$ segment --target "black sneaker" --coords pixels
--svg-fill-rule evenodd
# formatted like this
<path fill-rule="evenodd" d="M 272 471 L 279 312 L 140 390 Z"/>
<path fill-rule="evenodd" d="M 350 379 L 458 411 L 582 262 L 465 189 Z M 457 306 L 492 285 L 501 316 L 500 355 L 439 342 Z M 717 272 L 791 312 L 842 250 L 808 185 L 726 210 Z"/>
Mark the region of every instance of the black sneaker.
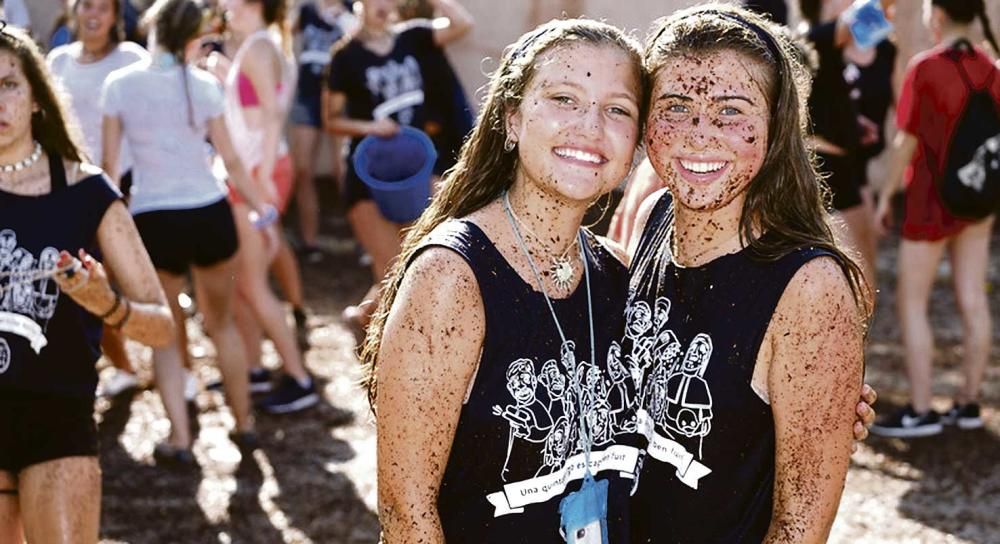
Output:
<path fill-rule="evenodd" d="M 293 315 L 295 323 L 295 332 L 297 344 L 300 351 L 303 354 L 310 350 L 309 329 L 307 321 L 307 316 L 305 312 L 302 308 L 293 308 Z"/>
<path fill-rule="evenodd" d="M 960 429 L 967 430 L 978 429 L 983 427 L 983 422 L 980 415 L 980 406 L 976 403 L 968 403 L 963 405 L 955 403 L 952 408 L 942 414 L 941 419 L 944 424 L 956 426 Z"/>
<path fill-rule="evenodd" d="M 911 406 L 907 406 L 880 422 L 871 426 L 870 433 L 885 437 L 907 438 L 924 437 L 940 434 L 943 430 L 940 416 L 934 409 L 922 414 L 917 414 Z"/>
<path fill-rule="evenodd" d="M 271 394 L 256 403 L 256 407 L 271 414 L 280 414 L 300 411 L 319 403 L 319 397 L 315 388 L 315 383 L 311 381 L 308 387 L 302 387 L 293 377 L 285 375 Z"/>
<path fill-rule="evenodd" d="M 252 369 L 249 373 L 249 390 L 251 394 L 258 394 L 271 392 L 273 388 L 272 381 L 272 376 L 270 370 L 262 367 L 257 369 Z M 222 380 L 215 380 L 205 386 L 206 390 L 215 391 L 224 391 Z"/>

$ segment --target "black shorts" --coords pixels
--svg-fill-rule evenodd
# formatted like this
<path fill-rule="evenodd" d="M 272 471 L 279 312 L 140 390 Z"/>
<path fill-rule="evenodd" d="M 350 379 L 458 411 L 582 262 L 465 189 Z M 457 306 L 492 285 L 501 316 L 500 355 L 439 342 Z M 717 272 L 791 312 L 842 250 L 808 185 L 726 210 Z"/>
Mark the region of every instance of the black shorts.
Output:
<path fill-rule="evenodd" d="M 235 254 L 238 248 L 237 232 L 230 204 L 223 198 L 216 203 L 200 208 L 144 212 L 133 216 L 140 235 L 155 267 L 176 275 L 184 275 L 191 266 L 208 267 L 227 260 Z"/>
<path fill-rule="evenodd" d="M 832 194 L 832 206 L 835 211 L 842 211 L 860 205 L 862 201 L 860 189 L 861 185 L 861 173 L 854 158 L 849 156 L 841 156 L 818 153 L 819 163 L 819 170 L 823 174 Z"/>
<path fill-rule="evenodd" d="M 2 390 L 0 394 L 0 470 L 16 475 L 27 467 L 62 458 L 78 456 L 98 456 L 98 435 L 94 417 L 94 397 L 74 397 L 37 393 Z"/>

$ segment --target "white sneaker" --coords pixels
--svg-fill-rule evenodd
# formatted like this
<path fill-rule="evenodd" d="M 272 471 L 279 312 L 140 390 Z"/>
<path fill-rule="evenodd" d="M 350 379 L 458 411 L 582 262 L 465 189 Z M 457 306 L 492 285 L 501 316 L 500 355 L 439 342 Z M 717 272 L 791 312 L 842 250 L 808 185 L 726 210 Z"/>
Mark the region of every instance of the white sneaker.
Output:
<path fill-rule="evenodd" d="M 199 387 L 199 383 L 196 377 L 189 371 L 185 370 L 184 395 L 186 401 L 190 402 L 194 401 L 198 393 Z"/>
<path fill-rule="evenodd" d="M 134 374 L 118 369 L 114 369 L 110 378 L 101 384 L 99 395 L 107 397 L 115 397 L 126 391 L 136 388 L 139 383 L 137 378 Z"/>

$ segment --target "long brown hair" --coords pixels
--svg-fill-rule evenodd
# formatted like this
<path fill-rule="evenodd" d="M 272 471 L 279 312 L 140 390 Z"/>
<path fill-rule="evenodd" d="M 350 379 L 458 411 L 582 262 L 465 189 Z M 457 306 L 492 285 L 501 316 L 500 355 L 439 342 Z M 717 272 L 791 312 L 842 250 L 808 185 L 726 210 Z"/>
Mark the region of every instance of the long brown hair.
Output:
<path fill-rule="evenodd" d="M 866 321 L 872 310 L 871 293 L 855 255 L 840 244 L 834 235 L 829 210 L 830 190 L 818 173 L 815 155 L 806 145 L 808 116 L 807 101 L 810 85 L 809 70 L 800 63 L 792 45 L 776 25 L 749 11 L 727 4 L 708 4 L 680 11 L 655 23 L 644 53 L 644 65 L 654 81 L 657 73 L 670 59 L 683 55 L 696 57 L 722 50 L 737 52 L 766 70 L 765 81 L 759 82 L 765 90 L 770 114 L 767 151 L 760 170 L 747 188 L 740 221 L 740 239 L 752 248 L 756 258 L 773 261 L 799 248 L 814 247 L 826 249 L 835 255 L 847 278 L 862 316 Z"/>
<path fill-rule="evenodd" d="M 504 147 L 506 136 L 505 116 L 519 108 L 524 91 L 530 83 L 536 71 L 536 60 L 542 53 L 556 48 L 579 44 L 616 47 L 627 53 L 633 60 L 640 89 L 640 124 L 644 119 L 647 100 L 647 82 L 641 66 L 641 53 L 637 42 L 614 26 L 588 19 L 551 20 L 525 34 L 504 50 L 499 67 L 491 76 L 488 90 L 475 127 L 463 146 L 456 165 L 446 173 L 438 191 L 427 209 L 406 235 L 401 252 L 383 284 L 377 310 L 368 329 L 361 356 L 366 371 L 364 380 L 371 406 L 375 411 L 377 359 L 386 321 L 407 267 L 425 236 L 446 220 L 465 216 L 485 206 L 501 196 L 512 185 L 517 165 L 517 153 L 507 152 Z"/>
<path fill-rule="evenodd" d="M 78 136 L 71 130 L 66 108 L 57 95 L 55 86 L 40 51 L 34 41 L 25 33 L 19 29 L 9 26 L 0 28 L 0 51 L 6 51 L 12 54 L 18 59 L 30 86 L 32 97 L 40 109 L 31 115 L 31 128 L 32 136 L 42 147 L 46 153 L 76 162 L 84 162 L 84 155 L 78 142 Z"/>

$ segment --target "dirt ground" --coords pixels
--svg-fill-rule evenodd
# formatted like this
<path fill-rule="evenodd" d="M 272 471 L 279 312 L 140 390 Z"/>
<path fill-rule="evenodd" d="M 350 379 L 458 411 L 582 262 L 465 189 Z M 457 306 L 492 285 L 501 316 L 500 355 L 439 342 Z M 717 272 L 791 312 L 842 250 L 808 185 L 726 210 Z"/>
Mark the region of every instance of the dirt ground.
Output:
<path fill-rule="evenodd" d="M 226 437 L 233 421 L 219 393 L 201 391 L 192 410 L 197 413 L 195 452 L 201 471 L 176 472 L 155 467 L 152 458 L 154 444 L 164 439 L 168 426 L 156 391 L 146 389 L 111 400 L 101 399 L 98 405 L 103 483 L 101 537 L 103 543 L 372 543 L 377 541 L 374 432 L 363 394 L 355 385 L 360 375 L 351 336 L 339 319 L 340 311 L 364 292 L 368 280 L 341 214 L 334 213 L 323 224 L 322 245 L 329 255 L 320 265 L 303 265 L 314 347 L 306 357 L 324 395 L 322 404 L 298 415 L 257 417 L 262 448 L 244 460 Z M 951 431 L 937 437 L 909 442 L 871 437 L 855 453 L 831 542 L 905 542 L 994 544 L 1000 540 L 1000 353 L 995 349 L 985 386 L 984 417 L 987 429 L 967 432 Z M 898 333 L 892 309 L 897 238 L 883 241 L 879 262 L 881 293 L 868 347 L 867 379 L 882 395 L 876 409 L 885 414 L 907 399 Z M 948 268 L 943 266 L 931 305 L 937 341 L 935 405 L 944 410 L 960 377 L 960 323 L 948 285 Z M 203 384 L 217 377 L 212 351 L 196 319 L 189 321 L 196 372 Z M 995 229 L 990 280 L 995 339 L 1000 337 L 1000 296 L 1000 229 Z M 147 383 L 150 377 L 148 349 L 131 346 Z M 276 366 L 274 352 L 265 350 L 265 365 Z"/>

